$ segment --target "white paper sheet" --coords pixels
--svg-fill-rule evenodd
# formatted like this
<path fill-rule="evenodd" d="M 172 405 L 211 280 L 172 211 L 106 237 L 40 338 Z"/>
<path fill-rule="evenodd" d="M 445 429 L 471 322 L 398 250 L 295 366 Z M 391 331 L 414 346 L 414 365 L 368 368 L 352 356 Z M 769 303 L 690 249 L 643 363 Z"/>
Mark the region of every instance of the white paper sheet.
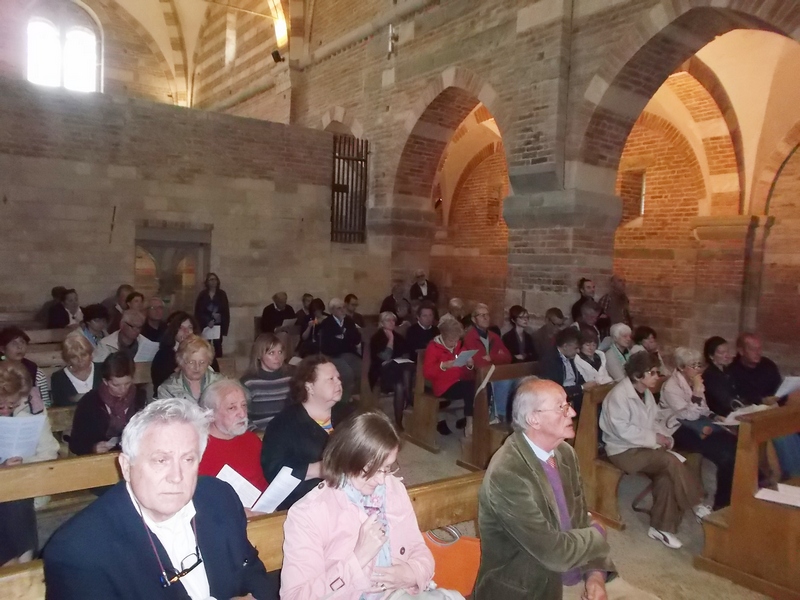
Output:
<path fill-rule="evenodd" d="M 783 484 L 778 484 L 778 490 L 774 490 L 767 488 L 761 488 L 755 495 L 756 498 L 791 506 L 800 507 L 800 488 L 794 486 Z"/>
<path fill-rule="evenodd" d="M 44 413 L 27 417 L 0 417 L 0 463 L 12 457 L 28 458 L 34 455 L 47 417 Z"/>
<path fill-rule="evenodd" d="M 297 366 L 298 365 L 302 362 L 302 358 L 298 356 L 295 356 L 290 359 L 289 358 L 288 364 L 293 366 Z"/>
<path fill-rule="evenodd" d="M 720 422 L 723 425 L 731 427 L 737 427 L 741 424 L 737 418 L 745 415 L 772 409 L 777 408 L 776 406 L 762 405 L 749 405 L 736 410 L 730 413 L 724 420 Z"/>
<path fill-rule="evenodd" d="M 267 489 L 257 500 L 252 506 L 252 510 L 257 512 L 268 513 L 274 512 L 277 508 L 299 484 L 302 481 L 292 475 L 292 468 L 284 466 L 270 484 Z"/>
<path fill-rule="evenodd" d="M 467 350 L 461 352 L 456 358 L 453 366 L 459 367 L 466 366 L 468 361 L 476 354 L 477 354 L 477 350 Z"/>
<path fill-rule="evenodd" d="M 148 362 L 152 362 L 159 348 L 159 344 L 148 339 L 140 335 L 138 339 L 138 344 L 139 344 L 137 352 L 134 358 L 134 362 L 144 363 Z"/>
<path fill-rule="evenodd" d="M 774 396 L 782 397 L 787 396 L 793 392 L 800 390 L 800 377 L 794 376 L 786 376 Z"/>
<path fill-rule="evenodd" d="M 413 361 L 409 359 L 403 358 L 394 358 L 396 359 L 391 359 L 396 363 L 401 364 L 405 364 L 412 363 Z"/>
<path fill-rule="evenodd" d="M 227 464 L 225 464 L 216 477 L 230 484 L 239 497 L 244 507 L 249 508 L 253 506 L 259 498 L 261 492 L 234 469 Z"/>
<path fill-rule="evenodd" d="M 681 461 L 679 462 L 685 463 L 687 459 L 687 458 L 680 454 L 672 450 L 667 450 L 667 452 L 668 452 L 676 457 Z"/>
<path fill-rule="evenodd" d="M 216 340 L 221 338 L 221 325 L 216 325 L 212 327 L 210 326 L 205 328 L 202 332 L 202 337 L 207 340 L 210 341 Z"/>
<path fill-rule="evenodd" d="M 291 317 L 293 318 L 285 319 L 283 322 L 280 328 L 283 329 L 291 327 L 295 325 L 297 321 L 297 317 Z"/>

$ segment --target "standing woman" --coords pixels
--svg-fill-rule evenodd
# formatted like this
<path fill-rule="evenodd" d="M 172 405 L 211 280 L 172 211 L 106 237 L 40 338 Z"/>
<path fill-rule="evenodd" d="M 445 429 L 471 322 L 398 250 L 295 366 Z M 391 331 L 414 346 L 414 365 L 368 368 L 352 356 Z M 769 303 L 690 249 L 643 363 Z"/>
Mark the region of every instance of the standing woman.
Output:
<path fill-rule="evenodd" d="M 395 330 L 397 319 L 396 315 L 390 311 L 385 311 L 379 315 L 379 329 L 372 337 L 370 341 L 370 364 L 368 376 L 371 389 L 380 380 L 382 393 L 394 393 L 394 414 L 396 426 L 402 432 L 402 422 L 404 409 L 411 404 L 413 391 L 413 377 L 416 371 L 416 364 L 412 362 L 397 363 L 394 358 L 408 358 L 408 348 L 403 336 Z"/>
<path fill-rule="evenodd" d="M 263 333 L 254 340 L 251 352 L 250 362 L 247 370 L 240 380 L 242 384 L 250 393 L 250 398 L 248 404 L 248 416 L 253 425 L 263 430 L 270 421 L 288 405 L 290 391 L 291 367 L 285 364 L 285 353 L 283 343 L 275 333 Z"/>
<path fill-rule="evenodd" d="M 525 308 L 519 305 L 514 305 L 509 310 L 509 320 L 513 328 L 505 333 L 501 338 L 505 346 L 512 355 L 512 363 L 531 362 L 538 360 L 538 355 L 535 349 L 534 341 L 532 336 L 526 329 L 529 319 L 529 313 Z"/>
<path fill-rule="evenodd" d="M 78 403 L 83 395 L 98 387 L 102 380 L 99 369 L 97 369 L 92 361 L 93 348 L 89 340 L 79 330 L 68 334 L 62 345 L 62 356 L 66 364 L 64 368 L 54 372 L 51 377 L 51 387 L 53 406 L 70 406 Z"/>
<path fill-rule="evenodd" d="M 198 335 L 207 327 L 221 326 L 221 337 L 212 341 L 216 357 L 219 358 L 223 356 L 222 345 L 222 338 L 228 335 L 230 320 L 229 302 L 226 293 L 221 289 L 219 277 L 211 271 L 205 278 L 205 289 L 199 293 L 195 306 L 195 317 L 199 325 Z"/>
<path fill-rule="evenodd" d="M 38 548 L 38 540 L 33 498 L 0 503 L 0 567 L 31 561 Z M 31 397 L 32 386 L 29 371 L 19 363 L 3 362 L 0 366 L 0 417 L 26 418 L 46 412 L 40 401 Z M 0 465 L 0 469 L 29 462 L 36 462 L 56 459 L 59 447 L 51 432 L 46 415 L 34 456 L 28 457 L 8 457 Z"/>
<path fill-rule="evenodd" d="M 47 378 L 35 363 L 25 357 L 30 339 L 23 330 L 12 325 L 0 331 L 0 360 L 21 366 L 27 370 L 33 383 L 36 393 L 45 406 L 51 406 L 50 387 Z"/>

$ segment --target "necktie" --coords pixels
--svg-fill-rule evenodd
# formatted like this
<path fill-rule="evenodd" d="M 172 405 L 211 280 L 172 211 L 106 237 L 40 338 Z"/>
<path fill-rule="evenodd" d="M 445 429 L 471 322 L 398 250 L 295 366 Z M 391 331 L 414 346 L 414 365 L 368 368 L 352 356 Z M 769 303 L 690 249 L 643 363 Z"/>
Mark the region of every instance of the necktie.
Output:
<path fill-rule="evenodd" d="M 549 466 L 554 469 L 558 468 L 557 467 L 556 461 L 554 455 L 551 455 L 546 461 Z"/>

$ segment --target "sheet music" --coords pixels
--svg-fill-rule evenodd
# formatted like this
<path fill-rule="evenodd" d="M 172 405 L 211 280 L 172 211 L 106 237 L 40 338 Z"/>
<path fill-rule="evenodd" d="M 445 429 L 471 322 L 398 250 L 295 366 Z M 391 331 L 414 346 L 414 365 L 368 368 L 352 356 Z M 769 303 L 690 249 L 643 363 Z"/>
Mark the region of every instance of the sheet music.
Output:
<path fill-rule="evenodd" d="M 476 354 L 477 354 L 477 350 L 467 350 L 463 351 L 455 358 L 453 366 L 458 367 L 466 366 L 468 361 Z"/>
<path fill-rule="evenodd" d="M 221 327 L 222 326 L 218 325 L 206 327 L 202 332 L 202 337 L 209 341 L 217 340 L 221 338 Z"/>
<path fill-rule="evenodd" d="M 800 377 L 794 376 L 786 376 L 774 396 L 781 397 L 787 396 L 793 392 L 800 390 Z"/>
<path fill-rule="evenodd" d="M 778 408 L 774 406 L 764 405 L 750 405 L 738 409 L 730 413 L 720 424 L 731 427 L 738 427 L 740 424 L 738 417 L 753 413 Z"/>
<path fill-rule="evenodd" d="M 227 464 L 225 464 L 216 477 L 230 484 L 239 497 L 244 507 L 249 508 L 253 506 L 258 500 L 261 494 L 260 490 L 253 485 L 234 469 Z"/>
<path fill-rule="evenodd" d="M 0 417 L 0 464 L 8 459 L 14 457 L 28 458 L 34 456 L 47 416 L 43 413 L 37 415 L 21 417 Z"/>
<path fill-rule="evenodd" d="M 292 475 L 292 470 L 289 466 L 284 466 L 270 484 L 267 489 L 257 500 L 252 506 L 252 510 L 257 512 L 268 513 L 274 512 L 277 508 L 299 484 L 302 481 Z"/>
<path fill-rule="evenodd" d="M 140 335 L 138 339 L 138 349 L 134 358 L 134 362 L 144 363 L 148 362 L 152 362 L 159 348 L 159 344 L 148 339 Z"/>

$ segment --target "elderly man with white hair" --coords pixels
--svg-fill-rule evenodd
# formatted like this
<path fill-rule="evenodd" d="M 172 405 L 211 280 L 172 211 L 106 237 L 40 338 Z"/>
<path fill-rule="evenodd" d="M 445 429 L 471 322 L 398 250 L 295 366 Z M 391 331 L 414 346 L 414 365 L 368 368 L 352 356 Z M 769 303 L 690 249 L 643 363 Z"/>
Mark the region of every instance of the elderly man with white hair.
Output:
<path fill-rule="evenodd" d="M 237 495 L 228 484 L 214 478 L 198 477 L 198 465 L 208 439 L 208 412 L 191 402 L 180 399 L 166 399 L 153 402 L 132 418 L 122 435 L 122 451 L 119 462 L 124 479 L 56 531 L 44 550 L 44 568 L 48 600 L 84 600 L 90 598 L 112 598 L 126 600 L 188 598 L 195 600 L 246 598 L 278 600 L 278 591 L 247 537 L 245 514 Z"/>
<path fill-rule="evenodd" d="M 629 359 L 631 354 L 630 349 L 633 344 L 631 327 L 624 323 L 617 323 L 612 325 L 610 330 L 611 344 L 608 350 L 605 351 L 606 361 L 606 367 L 609 375 L 617 382 L 621 381 L 626 377 L 625 370 L 625 365 Z"/>
<path fill-rule="evenodd" d="M 319 327 L 320 345 L 321 353 L 329 357 L 339 372 L 343 388 L 342 401 L 347 402 L 351 399 L 352 395 L 359 393 L 360 388 L 362 367 L 361 348 L 361 335 L 353 319 L 346 314 L 345 304 L 341 298 L 332 298 L 327 306 L 332 316 L 325 319 Z"/>
<path fill-rule="evenodd" d="M 592 520 L 588 511 L 576 453 L 566 440 L 575 436 L 573 421 L 575 414 L 563 388 L 555 382 L 528 377 L 521 382 L 515 395 L 512 409 L 514 430 L 491 460 L 479 493 L 479 524 L 481 544 L 481 562 L 474 594 L 475 600 L 526 600 L 530 598 L 603 600 L 610 599 L 654 599 L 652 595 L 633 588 L 618 577 L 612 562 L 604 528 Z"/>
<path fill-rule="evenodd" d="M 200 405 L 211 412 L 212 420 L 209 429 L 208 444 L 202 456 L 199 467 L 199 475 L 217 476 L 222 468 L 227 465 L 262 492 L 268 487 L 260 462 L 263 441 L 253 432 L 248 430 L 248 408 L 249 392 L 240 382 L 230 379 L 223 379 L 208 386 L 204 391 L 200 399 Z"/>

